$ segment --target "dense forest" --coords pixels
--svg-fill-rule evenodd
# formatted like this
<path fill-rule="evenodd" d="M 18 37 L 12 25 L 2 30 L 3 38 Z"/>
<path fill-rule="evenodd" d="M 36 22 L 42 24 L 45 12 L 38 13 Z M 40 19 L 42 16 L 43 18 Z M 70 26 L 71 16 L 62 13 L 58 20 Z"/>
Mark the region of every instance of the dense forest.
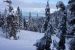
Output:
<path fill-rule="evenodd" d="M 6 38 L 10 39 L 12 37 L 15 39 L 13 40 L 17 40 L 20 38 L 17 36 L 17 32 L 20 32 L 20 30 L 25 30 L 37 32 L 44 33 L 44 35 L 39 41 L 39 43 L 37 40 L 36 44 L 33 45 L 37 47 L 37 50 L 74 50 L 75 48 L 75 0 L 70 0 L 68 1 L 68 5 L 65 5 L 62 1 L 58 1 L 56 5 L 57 11 L 56 11 L 52 13 L 50 12 L 50 8 L 49 1 L 47 1 L 47 4 L 45 10 L 45 17 L 41 16 L 43 17 L 37 17 L 39 16 L 37 12 L 36 18 L 32 17 L 32 13 L 30 12 L 29 11 L 29 15 L 27 19 L 24 17 L 23 18 L 22 11 L 20 8 L 22 8 L 18 6 L 15 11 L 14 8 L 12 5 L 13 4 L 11 0 L 7 0 L 3 2 L 8 4 L 7 8 L 8 6 L 8 9 L 5 8 L 5 9 L 2 14 L 0 11 L 0 27 L 1 27 L 5 37 Z M 54 37 L 56 38 L 53 38 Z"/>

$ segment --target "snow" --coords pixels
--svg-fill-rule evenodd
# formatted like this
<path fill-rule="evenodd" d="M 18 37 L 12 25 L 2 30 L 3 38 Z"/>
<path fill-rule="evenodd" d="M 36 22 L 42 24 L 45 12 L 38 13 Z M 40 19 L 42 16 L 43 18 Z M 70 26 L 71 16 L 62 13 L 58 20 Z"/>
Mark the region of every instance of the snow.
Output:
<path fill-rule="evenodd" d="M 34 32 L 22 30 L 19 32 L 18 32 L 17 36 L 19 36 L 19 39 L 17 40 L 10 40 L 5 38 L 1 38 L 1 35 L 0 38 L 0 50 L 36 50 L 36 47 L 32 45 L 35 44 L 37 40 L 43 37 L 45 35 L 42 33 Z M 1 34 L 1 30 L 0 32 Z"/>
<path fill-rule="evenodd" d="M 0 50 L 36 50 L 36 46 L 33 45 L 37 42 L 37 40 L 41 39 L 44 35 L 44 33 L 33 32 L 25 30 L 19 30 L 21 31 L 17 33 L 17 36 L 19 36 L 19 39 L 17 40 L 13 40 L 13 37 L 10 38 L 12 39 L 7 39 L 3 37 L 3 33 L 1 27 L 0 30 Z M 50 48 L 56 50 L 57 50 L 56 47 L 57 47 L 60 40 L 55 34 L 51 36 L 52 41 L 51 46 Z M 70 39 L 66 39 L 66 43 L 65 44 L 66 50 L 69 50 L 70 44 L 69 46 L 69 42 L 72 41 Z"/>
<path fill-rule="evenodd" d="M 51 36 L 52 41 L 51 45 L 51 49 L 53 50 L 57 50 L 56 47 L 58 47 L 58 44 L 60 40 L 55 34 Z M 68 43 L 70 43 L 72 39 L 71 38 L 67 39 L 69 38 L 64 39 L 66 40 L 65 43 L 65 50 L 70 50 L 70 44 Z"/>
<path fill-rule="evenodd" d="M 60 40 L 55 34 L 51 36 L 52 41 L 51 45 L 51 49 L 54 50 L 56 50 L 55 46 L 56 47 L 57 47 Z"/>

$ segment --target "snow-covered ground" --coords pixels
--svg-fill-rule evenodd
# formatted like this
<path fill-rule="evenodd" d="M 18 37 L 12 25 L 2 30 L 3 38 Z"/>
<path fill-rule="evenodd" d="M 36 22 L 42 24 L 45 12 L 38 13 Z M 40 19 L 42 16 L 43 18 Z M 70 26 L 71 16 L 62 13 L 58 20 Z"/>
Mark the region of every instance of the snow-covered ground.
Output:
<path fill-rule="evenodd" d="M 0 50 L 36 50 L 36 47 L 32 45 L 35 44 L 37 40 L 43 37 L 45 35 L 42 33 L 34 32 L 22 30 L 18 33 L 19 39 L 17 40 L 11 40 L 4 38 L 0 36 L 0 45 Z M 2 32 L 0 30 L 0 35 L 1 35 Z"/>

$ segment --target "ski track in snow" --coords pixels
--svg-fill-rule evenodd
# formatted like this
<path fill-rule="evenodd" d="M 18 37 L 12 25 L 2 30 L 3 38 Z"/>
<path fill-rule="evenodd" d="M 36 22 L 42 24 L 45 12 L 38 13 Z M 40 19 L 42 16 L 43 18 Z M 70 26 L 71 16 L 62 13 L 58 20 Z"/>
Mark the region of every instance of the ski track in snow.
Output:
<path fill-rule="evenodd" d="M 36 50 L 36 47 L 32 45 L 35 44 L 37 40 L 43 37 L 45 35 L 42 33 L 35 32 L 20 30 L 22 31 L 18 32 L 17 36 L 19 36 L 19 39 L 17 40 L 12 40 L 6 39 L 0 36 L 0 45 L 0 50 Z M 1 35 L 2 32 L 0 30 L 0 35 Z"/>

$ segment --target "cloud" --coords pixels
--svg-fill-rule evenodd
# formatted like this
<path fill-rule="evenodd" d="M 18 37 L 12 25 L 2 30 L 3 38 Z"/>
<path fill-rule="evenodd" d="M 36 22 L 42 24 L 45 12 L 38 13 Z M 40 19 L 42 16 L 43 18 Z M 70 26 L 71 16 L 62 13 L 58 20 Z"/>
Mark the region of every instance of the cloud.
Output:
<path fill-rule="evenodd" d="M 38 12 L 38 13 L 42 13 L 43 12 L 43 13 L 45 12 L 46 2 L 37 2 L 37 1 L 35 2 L 31 0 L 30 1 L 28 0 L 28 1 L 24 1 L 24 0 L 15 0 L 13 1 L 13 6 L 17 8 L 19 6 L 22 9 L 23 12 L 29 12 L 30 11 L 30 12 Z M 51 9 L 51 12 L 54 12 L 54 10 L 56 9 L 56 5 L 55 4 L 50 4 L 50 9 Z M 29 2 L 28 1 L 29 1 Z M 17 3 L 16 3 L 17 2 Z M 53 9 L 53 10 L 52 10 Z"/>
<path fill-rule="evenodd" d="M 44 13 L 45 11 L 46 4 L 47 0 L 12 0 L 12 6 L 15 8 L 19 7 L 18 6 L 22 9 L 23 13 L 26 12 L 30 12 L 28 11 L 33 12 Z M 56 4 L 57 0 L 50 0 L 49 4 L 50 3 L 51 14 L 52 13 L 55 11 L 56 11 Z M 3 2 L 3 0 L 0 0 L 0 10 L 3 11 L 6 6 L 6 3 Z M 62 0 L 62 1 L 63 1 L 64 0 Z"/>
<path fill-rule="evenodd" d="M 13 2 L 14 6 L 18 6 L 26 8 L 45 8 L 46 4 L 46 3 L 34 2 L 28 2 L 30 3 L 26 2 L 21 1 L 21 3 L 19 0 L 17 4 L 14 0 Z M 51 8 L 55 8 L 55 4 L 50 4 Z"/>

